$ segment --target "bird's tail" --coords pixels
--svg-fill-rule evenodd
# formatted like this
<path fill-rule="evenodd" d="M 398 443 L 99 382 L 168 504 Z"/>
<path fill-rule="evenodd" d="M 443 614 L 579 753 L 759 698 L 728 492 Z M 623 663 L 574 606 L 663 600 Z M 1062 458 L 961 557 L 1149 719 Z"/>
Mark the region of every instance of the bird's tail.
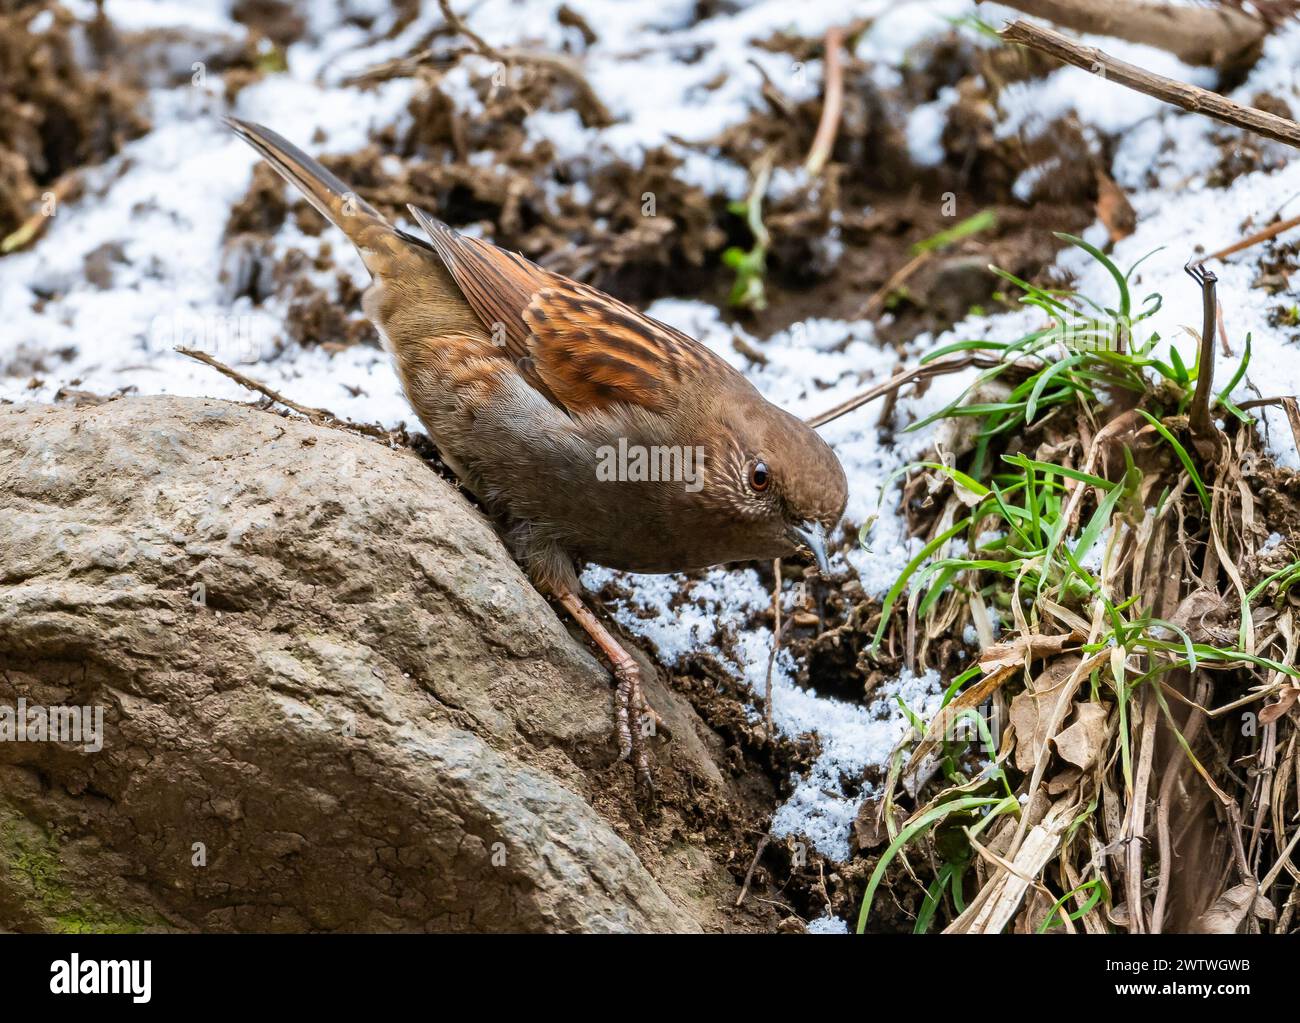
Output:
<path fill-rule="evenodd" d="M 428 244 L 394 227 L 372 206 L 353 191 L 333 173 L 279 134 L 264 126 L 230 117 L 223 117 L 226 125 L 259 152 L 284 179 L 297 187 L 314 207 L 333 224 L 345 233 L 361 253 L 373 274 L 380 270 L 371 264 L 371 256 L 388 255 L 407 246 L 428 250 Z M 398 238 L 405 244 L 394 246 L 393 241 Z"/>
<path fill-rule="evenodd" d="M 356 247 L 374 280 L 362 297 L 362 307 L 395 357 L 405 391 L 433 436 L 442 438 L 440 412 L 450 391 L 443 382 L 458 366 L 477 365 L 473 360 L 502 354 L 432 245 L 397 228 L 322 165 L 275 132 L 260 125 L 227 117 L 224 123 L 257 150 L 280 175 L 301 190 L 314 207 L 345 234 Z"/>
<path fill-rule="evenodd" d="M 408 343 L 442 335 L 477 337 L 485 330 L 431 244 L 392 225 L 384 216 L 321 164 L 274 131 L 254 123 L 225 116 L 224 122 L 263 156 L 283 178 L 297 187 L 317 210 L 345 234 L 357 248 L 376 283 L 367 292 L 362 302 L 367 314 L 390 341 L 400 359 L 408 357 Z"/>

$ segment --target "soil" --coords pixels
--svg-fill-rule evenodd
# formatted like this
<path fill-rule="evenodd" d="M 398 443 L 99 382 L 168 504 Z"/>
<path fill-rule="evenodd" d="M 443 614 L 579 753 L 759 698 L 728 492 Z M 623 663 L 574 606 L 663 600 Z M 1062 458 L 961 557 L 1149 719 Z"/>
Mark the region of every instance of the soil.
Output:
<path fill-rule="evenodd" d="M 86 165 L 98 163 L 118 152 L 125 142 L 146 132 L 150 124 L 141 109 L 142 93 L 115 71 L 113 26 L 102 15 L 85 29 L 59 8 L 53 8 L 53 23 L 48 30 L 34 35 L 29 29 L 34 11 L 0 4 L 0 237 L 7 235 L 30 217 L 63 177 Z M 77 58 L 81 47 L 89 51 L 88 65 Z M 70 198 L 73 192 L 60 190 L 61 198 Z"/>

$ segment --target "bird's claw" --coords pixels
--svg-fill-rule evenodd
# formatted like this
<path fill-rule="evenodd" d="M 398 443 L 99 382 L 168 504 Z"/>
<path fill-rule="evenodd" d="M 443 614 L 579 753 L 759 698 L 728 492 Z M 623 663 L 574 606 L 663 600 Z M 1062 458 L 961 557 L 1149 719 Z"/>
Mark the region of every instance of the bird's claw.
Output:
<path fill-rule="evenodd" d="M 647 732 L 652 735 L 666 728 L 662 719 L 647 702 L 642 691 L 639 668 L 634 662 L 618 666 L 615 670 L 617 685 L 615 694 L 616 726 L 619 743 L 619 760 L 633 762 L 638 783 L 653 794 L 653 781 L 650 769 L 648 748 L 646 742 Z M 634 727 L 633 708 L 636 718 Z"/>

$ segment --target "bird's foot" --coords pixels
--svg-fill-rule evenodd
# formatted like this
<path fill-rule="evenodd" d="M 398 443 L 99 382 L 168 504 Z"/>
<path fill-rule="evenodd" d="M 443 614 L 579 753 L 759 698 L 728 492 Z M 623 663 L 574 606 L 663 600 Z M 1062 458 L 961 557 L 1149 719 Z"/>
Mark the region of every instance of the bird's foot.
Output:
<path fill-rule="evenodd" d="M 617 684 L 615 693 L 616 731 L 619 747 L 619 759 L 633 762 L 638 784 L 653 799 L 653 786 L 647 740 L 660 732 L 671 737 L 671 732 L 663 720 L 646 701 L 642 690 L 640 669 L 636 661 L 604 627 L 573 590 L 558 586 L 553 590 L 563 606 L 609 658 Z"/>
<path fill-rule="evenodd" d="M 646 700 L 642 689 L 639 666 L 629 657 L 615 668 L 617 684 L 615 697 L 616 711 L 616 726 L 619 743 L 620 760 L 630 760 L 634 766 L 638 784 L 653 794 L 653 781 L 649 761 L 648 740 L 662 731 L 668 731 L 663 720 Z"/>

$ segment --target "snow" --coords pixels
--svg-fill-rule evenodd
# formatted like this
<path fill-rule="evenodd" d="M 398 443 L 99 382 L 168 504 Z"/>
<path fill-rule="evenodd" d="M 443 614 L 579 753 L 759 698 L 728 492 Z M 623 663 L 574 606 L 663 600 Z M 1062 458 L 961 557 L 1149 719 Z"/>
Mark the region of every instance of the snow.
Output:
<path fill-rule="evenodd" d="M 1280 533 L 1272 532 L 1266 539 L 1264 543 L 1259 549 L 1258 554 L 1263 555 L 1270 554 L 1279 548 L 1285 542 L 1285 538 Z"/>
<path fill-rule="evenodd" d="M 924 719 L 937 713 L 942 689 L 937 672 L 916 676 L 906 673 L 882 686 L 880 696 L 869 708 L 822 696 L 793 682 L 794 664 L 788 649 L 780 650 L 772 672 L 773 723 L 779 732 L 794 737 L 815 731 L 821 741 L 821 752 L 807 776 L 797 779 L 793 794 L 774 816 L 771 828 L 773 836 L 804 835 L 822 853 L 842 862 L 850 856 L 848 836 L 861 796 L 874 792 L 870 785 L 855 797 L 844 793 L 840 775 L 857 776 L 868 766 L 883 764 L 908 727 L 897 701 L 901 701 Z M 773 637 L 769 627 L 749 625 L 750 619 L 771 605 L 771 597 L 753 570 L 713 570 L 697 581 L 680 576 L 640 576 L 591 567 L 583 574 L 583 584 L 594 591 L 614 578 L 631 587 L 631 598 L 613 603 L 614 616 L 627 631 L 651 643 L 667 666 L 676 667 L 691 654 L 713 654 L 756 694 L 764 693 Z M 730 657 L 717 641 L 728 634 L 734 646 Z"/>
<path fill-rule="evenodd" d="M 828 913 L 824 916 L 811 921 L 805 926 L 808 934 L 849 934 L 848 926 L 846 922 Z"/>
<path fill-rule="evenodd" d="M 949 111 L 958 98 L 957 90 L 950 86 L 945 86 L 936 100 L 916 107 L 909 117 L 907 127 L 908 150 L 913 162 L 922 167 L 933 167 L 942 164 L 945 154 L 941 142 L 942 133 L 946 123 Z"/>
<path fill-rule="evenodd" d="M 434 0 L 395 39 L 372 42 L 396 15 L 380 0 L 308 3 L 309 37 L 288 48 L 288 70 L 242 89 L 232 112 L 225 109 L 221 78 L 212 72 L 200 86 L 156 90 L 151 98 L 154 129 L 106 165 L 88 172 L 84 197 L 64 207 L 32 250 L 0 258 L 0 400 L 51 401 L 61 387 L 249 398 L 236 384 L 170 349 L 180 341 L 206 350 L 299 401 L 361 421 L 416 427 L 387 358 L 379 349 L 303 350 L 284 336 L 285 301 L 231 302 L 221 279 L 223 232 L 232 204 L 244 195 L 256 155 L 218 124 L 221 112 L 263 121 L 315 152 L 347 152 L 366 144 L 373 126 L 401 122 L 417 82 L 402 78 L 364 89 L 344 84 L 350 75 L 408 52 L 443 20 Z M 841 0 L 750 0 L 692 26 L 695 1 L 637 2 L 567 1 L 600 36 L 590 51 L 553 17 L 561 0 L 484 0 L 455 4 L 472 28 L 495 46 L 575 51 L 592 86 L 616 118 L 608 128 L 586 128 L 574 110 L 536 110 L 525 121 L 530 140 L 549 142 L 579 190 L 592 167 L 664 146 L 683 160 L 684 177 L 715 195 L 739 199 L 747 191 L 749 169 L 680 144 L 710 138 L 761 107 L 759 67 L 794 102 L 820 94 L 821 63 L 798 64 L 757 44 L 782 30 L 813 37 L 848 18 Z M 1039 132 L 1065 113 L 1077 117 L 1091 138 L 1113 137 L 1113 173 L 1139 214 L 1137 231 L 1114 248 L 1122 269 L 1163 245 L 1135 277 L 1135 298 L 1160 290 L 1166 305 L 1147 326 L 1190 352 L 1183 324 L 1199 322 L 1198 290 L 1181 268 L 1199 245 L 1209 252 L 1263 226 L 1300 193 L 1300 167 L 1277 149 L 1266 169 L 1211 188 L 1206 179 L 1220 158 L 1215 143 L 1235 130 L 1159 104 L 1078 69 L 1066 68 L 1003 93 L 1000 133 Z M 773 668 L 774 722 L 784 736 L 818 733 L 822 753 L 771 822 L 775 835 L 802 835 L 832 860 L 847 859 L 852 820 L 907 725 L 898 700 L 924 718 L 937 710 L 940 679 L 906 674 L 883 682 L 865 707 L 800 687 L 791 655 L 783 649 Z M 1032 310 L 970 318 L 939 337 L 918 336 L 902 354 L 878 346 L 872 323 L 811 319 L 766 339 L 750 337 L 701 302 L 665 299 L 649 312 L 691 334 L 746 373 L 769 398 L 799 415 L 813 414 L 845 400 L 939 345 L 975 336 L 1012 340 L 1039 324 Z M 696 578 L 619 575 L 628 596 L 610 608 L 627 629 L 649 642 L 669 666 L 695 655 L 713 655 L 756 694 L 762 694 L 773 635 L 752 621 L 771 601 L 755 572 L 715 570 Z M 897 513 L 898 487 L 890 474 L 926 453 L 942 435 L 934 428 L 904 434 L 904 427 L 950 402 L 970 381 L 969 373 L 937 378 L 922 397 L 903 394 L 892 411 L 893 442 L 882 440 L 877 403 L 824 427 L 851 480 L 847 519 L 853 528 L 875 516 L 868 546 L 833 558 L 835 574 L 856 575 L 867 593 L 881 596 L 920 547 Z M 1231 355 L 1216 355 L 1216 379 L 1229 379 L 1251 333 L 1254 357 L 1236 398 L 1300 392 L 1299 330 L 1269 324 L 1269 307 L 1283 303 L 1254 286 L 1271 243 L 1249 249 L 1217 267 Z M 1012 11 L 967 0 L 863 0 L 852 7 L 853 18 L 876 17 L 854 45 L 881 87 L 897 83 L 916 46 L 971 14 L 997 26 Z M 122 28 L 177 25 L 242 36 L 223 0 L 107 0 L 106 13 Z M 1266 90 L 1300 110 L 1300 27 L 1292 24 L 1268 39 L 1263 59 L 1232 96 L 1244 103 Z M 944 113 L 956 96 L 949 90 L 909 114 L 903 127 L 917 163 L 939 163 Z M 475 87 L 496 70 L 491 60 L 471 55 L 442 75 L 438 86 L 468 118 L 484 114 Z M 314 239 L 288 223 L 273 239 L 278 253 L 331 246 L 330 264 L 360 285 L 367 279 L 359 259 L 334 231 Z M 1185 67 L 1161 51 L 1094 37 L 1085 41 L 1160 73 L 1214 87 L 1212 72 Z M 1069 249 L 1058 260 L 1088 294 L 1113 302 L 1113 284 L 1102 267 Z M 1259 409 L 1273 456 L 1294 468 L 1300 463 L 1284 414 Z M 86 256 L 114 242 L 122 247 L 110 286 L 100 289 L 83 278 Z M 771 187 L 782 195 L 799 186 L 801 173 L 777 169 Z M 754 366 L 732 344 L 739 334 L 768 361 Z M 347 18 L 360 12 L 377 19 L 370 36 Z M 595 588 L 615 575 L 593 567 L 583 578 Z M 80 18 L 94 15 L 90 0 L 66 4 Z M 843 930 L 826 918 L 809 930 Z M 1105 238 L 1098 223 L 1087 237 Z"/>

